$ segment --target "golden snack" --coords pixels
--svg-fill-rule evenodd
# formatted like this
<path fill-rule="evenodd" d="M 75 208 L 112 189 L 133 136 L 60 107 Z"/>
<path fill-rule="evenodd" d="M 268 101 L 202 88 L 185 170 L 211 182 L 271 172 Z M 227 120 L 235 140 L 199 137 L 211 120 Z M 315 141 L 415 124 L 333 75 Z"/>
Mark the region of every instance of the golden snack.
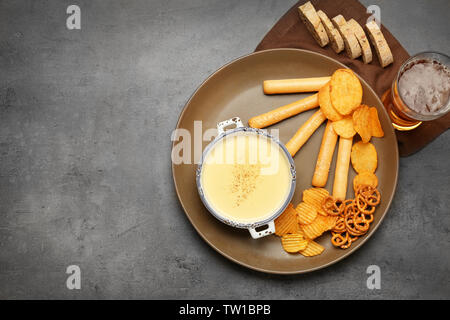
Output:
<path fill-rule="evenodd" d="M 292 203 L 290 203 L 283 213 L 274 221 L 275 225 L 275 234 L 279 236 L 282 236 L 289 233 L 296 233 L 299 231 L 299 227 L 297 219 L 297 213 Z"/>
<path fill-rule="evenodd" d="M 330 93 L 330 87 L 329 82 L 328 84 L 324 86 L 319 90 L 318 95 L 318 102 L 320 106 L 320 108 L 326 117 L 328 119 L 332 121 L 337 121 L 343 118 L 343 117 L 333 106 L 331 102 Z"/>
<path fill-rule="evenodd" d="M 291 79 L 269 80 L 265 80 L 263 83 L 263 90 L 265 94 L 280 94 L 293 93 L 312 92 L 316 92 L 322 87 L 330 81 L 331 77 L 329 76 L 325 77 L 319 77 L 307 78 Z"/>
<path fill-rule="evenodd" d="M 337 69 L 333 74 L 330 81 L 330 95 L 331 103 L 336 110 L 338 112 L 342 115 L 349 115 L 361 104 L 362 100 L 362 94 L 363 92 L 361 84 L 357 76 L 349 69 Z"/>
<path fill-rule="evenodd" d="M 321 205 L 323 201 L 329 194 L 329 193 L 326 189 L 322 188 L 310 188 L 303 191 L 303 201 L 315 207 L 318 213 L 325 216 L 327 215 L 325 211 L 323 210 L 322 205 Z"/>
<path fill-rule="evenodd" d="M 334 246 L 339 247 L 344 245 L 348 242 L 349 238 L 349 236 L 347 232 L 332 232 L 332 236 L 331 241 Z"/>
<path fill-rule="evenodd" d="M 310 239 L 314 239 L 318 237 L 328 230 L 329 225 L 328 221 L 325 216 L 318 215 L 315 220 L 311 223 L 310 224 L 302 225 L 300 227 L 304 234 L 306 238 Z"/>
<path fill-rule="evenodd" d="M 384 136 L 384 132 L 381 125 L 378 115 L 377 109 L 374 107 L 370 107 L 370 116 L 371 128 L 371 132 L 372 136 L 380 138 Z"/>
<path fill-rule="evenodd" d="M 371 143 L 366 143 L 359 141 L 353 145 L 351 152 L 351 161 L 352 165 L 356 172 L 360 173 L 363 172 L 370 172 L 374 173 L 377 167 L 378 163 L 377 156 L 377 152 L 375 146 Z"/>
<path fill-rule="evenodd" d="M 268 112 L 251 118 L 248 122 L 250 127 L 257 128 L 264 128 L 279 122 L 293 116 L 305 111 L 313 109 L 319 106 L 318 98 L 318 94 L 315 94 L 299 100 L 283 106 L 277 108 Z"/>
<path fill-rule="evenodd" d="M 374 206 L 379 204 L 381 200 L 381 196 L 379 191 L 375 188 L 367 185 L 362 185 L 364 186 L 361 186 L 357 189 L 356 194 L 361 194 L 369 204 L 370 205 Z"/>
<path fill-rule="evenodd" d="M 329 171 L 331 164 L 338 136 L 334 130 L 332 126 L 332 121 L 328 120 L 323 136 L 316 164 L 315 169 L 312 180 L 312 185 L 316 187 L 324 187 L 328 179 Z"/>
<path fill-rule="evenodd" d="M 296 253 L 306 248 L 308 244 L 308 240 L 305 239 L 302 234 L 297 233 L 293 233 L 295 234 L 286 234 L 281 237 L 281 241 L 283 249 L 287 252 L 290 253 Z"/>
<path fill-rule="evenodd" d="M 325 120 L 326 118 L 322 111 L 318 110 L 304 123 L 290 140 L 286 143 L 286 147 L 293 158 L 295 155 L 317 129 Z"/>
<path fill-rule="evenodd" d="M 338 152 L 333 187 L 333 197 L 342 201 L 346 199 L 347 186 L 348 180 L 348 173 L 349 169 L 352 146 L 352 138 L 348 139 L 340 137 L 339 142 Z"/>
<path fill-rule="evenodd" d="M 334 122 L 333 123 L 333 128 L 336 133 L 337 134 L 341 137 L 346 138 L 352 138 L 356 133 L 353 123 L 353 120 L 351 116 L 347 116 L 342 119 Z"/>
<path fill-rule="evenodd" d="M 364 171 L 355 176 L 355 177 L 353 181 L 353 187 L 355 191 L 355 194 L 359 186 L 366 185 L 368 185 L 375 188 L 378 186 L 378 180 L 377 176 L 373 173 L 368 171 Z"/>
<path fill-rule="evenodd" d="M 363 142 L 366 143 L 370 141 L 372 135 L 372 131 L 370 111 L 369 107 L 365 105 L 360 105 L 354 112 L 352 118 L 353 125 L 356 132 L 360 135 Z"/>
<path fill-rule="evenodd" d="M 304 256 L 309 257 L 319 255 L 323 252 L 325 248 L 319 244 L 314 241 L 310 240 L 309 240 L 307 245 L 305 249 L 299 252 Z"/>
<path fill-rule="evenodd" d="M 338 200 L 331 196 L 328 196 L 323 200 L 322 205 L 323 210 L 329 215 L 332 216 L 337 216 L 339 215 L 343 212 L 345 207 L 344 203 L 339 200 Z"/>
<path fill-rule="evenodd" d="M 309 224 L 315 220 L 317 216 L 317 210 L 314 206 L 309 204 L 305 202 L 301 202 L 296 208 L 297 215 L 297 219 L 300 224 Z"/>
<path fill-rule="evenodd" d="M 360 194 L 357 194 L 355 197 L 355 202 L 357 209 L 358 207 L 359 212 L 365 214 L 365 215 L 369 215 L 373 214 L 375 210 L 375 206 L 372 206 L 369 204 L 364 196 Z"/>
<path fill-rule="evenodd" d="M 335 233 L 341 233 L 346 231 L 346 229 L 343 216 L 338 216 L 335 225 L 331 230 Z"/>
<path fill-rule="evenodd" d="M 327 216 L 325 218 L 327 225 L 327 231 L 330 230 L 334 229 L 338 220 L 338 217 L 336 216 Z"/>
<path fill-rule="evenodd" d="M 336 223 L 332 230 L 332 236 L 331 241 L 333 245 L 342 249 L 346 249 L 350 247 L 353 242 L 368 232 L 370 225 L 374 220 L 374 214 L 376 206 L 380 203 L 381 197 L 379 192 L 376 188 L 366 185 L 360 185 L 355 192 L 355 199 L 348 199 L 343 202 L 344 210 L 337 218 Z"/>

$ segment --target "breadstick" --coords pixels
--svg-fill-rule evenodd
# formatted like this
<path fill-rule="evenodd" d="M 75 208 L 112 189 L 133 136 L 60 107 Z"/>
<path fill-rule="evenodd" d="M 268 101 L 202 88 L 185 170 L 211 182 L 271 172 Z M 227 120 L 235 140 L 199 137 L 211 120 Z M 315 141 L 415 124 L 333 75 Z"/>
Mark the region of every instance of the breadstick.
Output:
<path fill-rule="evenodd" d="M 312 181 L 312 185 L 316 187 L 324 187 L 326 184 L 328 178 L 330 166 L 331 164 L 338 136 L 334 130 L 331 121 L 328 121 L 324 132 L 322 142 L 320 148 Z"/>
<path fill-rule="evenodd" d="M 287 142 L 286 147 L 290 153 L 292 157 L 297 153 L 315 131 L 326 119 L 326 117 L 320 109 L 314 113 L 299 129 L 293 137 Z"/>
<path fill-rule="evenodd" d="M 333 188 L 333 197 L 342 201 L 346 200 L 346 194 L 347 188 L 350 159 L 353 138 L 348 138 L 339 137 L 339 144 L 337 158 L 335 173 Z"/>
<path fill-rule="evenodd" d="M 317 91 L 327 83 L 330 81 L 331 77 L 330 76 L 326 77 L 317 77 L 309 78 L 293 79 L 271 80 L 267 80 L 263 82 L 263 89 L 265 94 L 282 94 L 289 93 L 312 92 Z"/>
<path fill-rule="evenodd" d="M 308 110 L 315 108 L 319 106 L 318 95 L 319 94 L 315 94 L 287 105 L 282 106 L 278 108 L 252 118 L 248 122 L 250 127 L 256 128 L 260 129 L 271 125 L 302 112 Z"/>

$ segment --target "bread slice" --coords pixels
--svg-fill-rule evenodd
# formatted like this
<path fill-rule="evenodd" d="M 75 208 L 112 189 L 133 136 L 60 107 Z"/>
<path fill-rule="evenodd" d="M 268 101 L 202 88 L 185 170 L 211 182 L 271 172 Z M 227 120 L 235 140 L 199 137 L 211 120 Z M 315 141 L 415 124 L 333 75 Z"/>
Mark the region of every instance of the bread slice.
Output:
<path fill-rule="evenodd" d="M 372 52 L 369 41 L 363 29 L 359 23 L 355 20 L 353 18 L 346 22 L 350 28 L 353 32 L 356 38 L 357 39 L 362 51 L 362 57 L 364 64 L 369 64 L 372 60 Z"/>
<path fill-rule="evenodd" d="M 339 32 L 333 25 L 331 21 L 328 17 L 322 10 L 318 10 L 317 13 L 327 33 L 332 48 L 336 53 L 340 53 L 345 47 L 342 37 Z"/>
<path fill-rule="evenodd" d="M 310 1 L 309 1 L 302 5 L 298 7 L 300 17 L 314 38 L 321 47 L 323 47 L 329 43 L 328 37 L 324 27 L 319 17 L 318 16 L 316 11 Z"/>
<path fill-rule="evenodd" d="M 366 29 L 368 33 L 370 40 L 376 51 L 380 64 L 383 68 L 387 66 L 392 63 L 393 63 L 394 59 L 391 51 L 388 45 L 386 40 L 376 22 L 373 20 L 366 24 Z"/>
<path fill-rule="evenodd" d="M 354 59 L 358 58 L 362 53 L 361 48 L 354 34 L 349 27 L 345 19 L 342 15 L 339 15 L 333 18 L 332 17 L 332 22 L 339 31 L 344 41 L 345 45 L 345 49 L 347 54 L 349 58 Z"/>

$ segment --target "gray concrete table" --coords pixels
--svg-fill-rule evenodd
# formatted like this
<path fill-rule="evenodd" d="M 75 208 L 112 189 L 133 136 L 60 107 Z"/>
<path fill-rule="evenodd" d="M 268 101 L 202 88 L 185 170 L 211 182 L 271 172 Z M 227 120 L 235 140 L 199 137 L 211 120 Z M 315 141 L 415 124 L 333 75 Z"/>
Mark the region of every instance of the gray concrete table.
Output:
<path fill-rule="evenodd" d="M 171 1 L 156 0 L 148 1 L 75 1 L 81 10 L 81 30 L 69 30 L 66 26 L 68 2 L 44 1 L 0 1 L 0 298 L 216 298 L 289 299 L 318 298 L 450 298 L 450 199 L 449 131 L 418 153 L 401 161 L 398 188 L 391 210 L 374 236 L 356 253 L 329 268 L 310 274 L 294 276 L 274 276 L 248 270 L 227 260 L 210 248 L 198 235 L 185 216 L 175 195 L 170 168 L 171 132 L 175 126 L 179 113 L 194 90 L 209 74 L 230 60 L 253 51 L 258 42 L 286 10 L 294 4 L 294 0 L 232 1 L 213 0 Z M 450 4 L 449 0 L 417 1 L 364 1 L 365 5 L 380 5 L 382 21 L 411 53 L 430 49 L 450 53 L 448 15 Z M 66 269 L 70 264 L 81 267 L 81 290 L 68 290 Z M 368 265 L 378 265 L 381 270 L 381 290 L 369 290 L 366 286 Z"/>

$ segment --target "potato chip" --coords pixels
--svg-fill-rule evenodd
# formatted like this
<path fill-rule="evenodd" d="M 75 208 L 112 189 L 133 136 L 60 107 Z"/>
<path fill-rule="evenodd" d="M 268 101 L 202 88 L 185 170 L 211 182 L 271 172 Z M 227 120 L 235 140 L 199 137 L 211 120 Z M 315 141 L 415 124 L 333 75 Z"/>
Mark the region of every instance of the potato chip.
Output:
<path fill-rule="evenodd" d="M 366 171 L 364 171 L 355 176 L 355 177 L 353 181 L 353 187 L 356 193 L 357 188 L 362 185 L 367 185 L 372 187 L 375 188 L 378 186 L 378 179 L 376 175 L 374 173 Z"/>
<path fill-rule="evenodd" d="M 362 96 L 363 92 L 361 84 L 357 76 L 349 69 L 337 69 L 333 74 L 329 83 L 330 87 L 330 96 L 331 104 L 339 114 L 344 115 L 349 115 L 361 104 L 362 100 Z"/>
<path fill-rule="evenodd" d="M 347 116 L 342 119 L 337 121 L 332 122 L 333 128 L 336 133 L 337 134 L 342 137 L 348 139 L 353 137 L 356 133 L 355 128 L 354 130 L 353 120 L 351 116 Z"/>
<path fill-rule="evenodd" d="M 381 124 L 379 120 L 377 109 L 374 107 L 370 107 L 370 114 L 371 132 L 372 136 L 380 138 L 384 136 L 384 132 L 381 126 Z"/>
<path fill-rule="evenodd" d="M 297 219 L 297 213 L 292 203 L 290 203 L 285 210 L 279 217 L 275 219 L 275 234 L 279 236 L 281 236 L 288 233 L 296 233 L 299 231 L 299 227 Z"/>
<path fill-rule="evenodd" d="M 286 234 L 281 237 L 281 241 L 283 248 L 286 252 L 292 253 L 296 253 L 300 251 L 305 249 L 307 247 L 308 241 L 303 236 L 303 235 L 296 233 L 292 233 L 294 234 Z"/>
<path fill-rule="evenodd" d="M 298 222 L 301 224 L 309 224 L 315 220 L 317 216 L 317 210 L 314 206 L 309 204 L 305 202 L 301 202 L 296 208 Z"/>
<path fill-rule="evenodd" d="M 318 215 L 315 220 L 311 223 L 310 224 L 302 225 L 300 227 L 304 234 L 306 238 L 310 239 L 314 239 L 318 237 L 328 230 L 328 226 L 329 224 L 325 216 Z"/>
<path fill-rule="evenodd" d="M 369 107 L 365 105 L 360 105 L 354 112 L 352 118 L 353 116 L 353 124 L 354 128 L 359 135 L 360 135 L 363 142 L 366 143 L 370 141 L 372 135 L 371 118 L 370 113 L 370 109 Z"/>
<path fill-rule="evenodd" d="M 326 217 L 327 231 L 329 230 L 332 230 L 334 228 L 339 217 L 337 216 L 328 216 Z"/>
<path fill-rule="evenodd" d="M 343 116 L 338 113 L 332 105 L 331 103 L 330 96 L 330 88 L 329 84 L 327 84 L 321 88 L 318 93 L 318 97 L 320 108 L 324 114 L 327 118 L 328 119 L 332 121 L 337 121 L 343 118 Z"/>
<path fill-rule="evenodd" d="M 305 249 L 299 252 L 303 255 L 303 256 L 308 257 L 319 255 L 323 252 L 325 248 L 316 242 L 311 240 L 309 240 L 307 245 Z"/>
<path fill-rule="evenodd" d="M 322 188 L 310 188 L 303 191 L 303 201 L 315 207 L 317 211 L 320 215 L 326 216 L 327 214 L 322 207 L 322 204 L 325 198 L 329 196 L 329 193 L 326 189 Z"/>
<path fill-rule="evenodd" d="M 375 146 L 371 143 L 366 143 L 359 141 L 352 146 L 351 157 L 351 162 L 353 167 L 355 171 L 359 173 L 364 172 L 369 172 L 374 173 L 377 167 L 377 152 Z"/>

